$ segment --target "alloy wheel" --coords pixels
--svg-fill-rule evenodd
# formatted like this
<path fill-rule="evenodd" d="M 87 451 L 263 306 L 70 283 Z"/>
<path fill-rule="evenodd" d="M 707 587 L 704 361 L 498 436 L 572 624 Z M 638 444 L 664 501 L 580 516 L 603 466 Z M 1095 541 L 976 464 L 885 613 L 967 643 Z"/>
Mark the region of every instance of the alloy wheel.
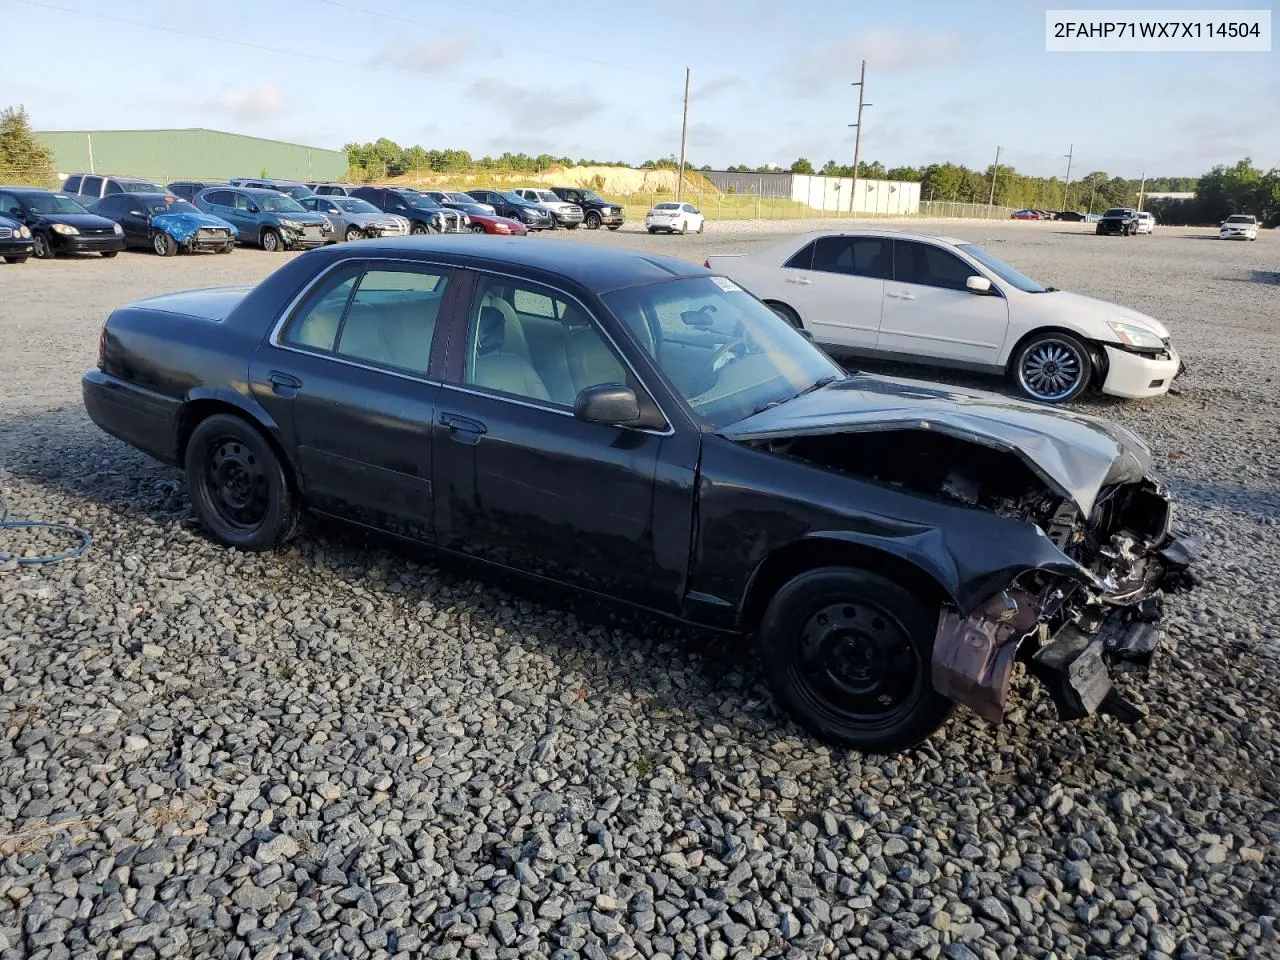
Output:
<path fill-rule="evenodd" d="M 1038 399 L 1046 401 L 1058 401 L 1068 398 L 1078 389 L 1086 370 L 1085 360 L 1080 354 L 1077 346 L 1059 338 L 1047 338 L 1038 341 L 1025 350 L 1018 367 L 1018 376 L 1020 384 L 1027 393 Z"/>

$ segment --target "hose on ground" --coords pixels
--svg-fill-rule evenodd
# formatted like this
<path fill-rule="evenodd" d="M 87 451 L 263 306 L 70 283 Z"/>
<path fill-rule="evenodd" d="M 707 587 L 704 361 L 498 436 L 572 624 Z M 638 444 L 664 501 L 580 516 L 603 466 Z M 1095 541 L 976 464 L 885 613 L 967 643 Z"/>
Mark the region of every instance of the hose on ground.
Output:
<path fill-rule="evenodd" d="M 87 530 L 70 524 L 35 520 L 20 520 L 14 519 L 2 490 L 0 490 L 0 530 L 23 529 L 39 529 L 68 534 L 80 541 L 78 546 L 58 553 L 38 556 L 17 556 L 0 552 L 0 565 L 13 561 L 20 565 L 41 565 L 57 563 L 82 556 L 92 546 L 92 536 Z"/>

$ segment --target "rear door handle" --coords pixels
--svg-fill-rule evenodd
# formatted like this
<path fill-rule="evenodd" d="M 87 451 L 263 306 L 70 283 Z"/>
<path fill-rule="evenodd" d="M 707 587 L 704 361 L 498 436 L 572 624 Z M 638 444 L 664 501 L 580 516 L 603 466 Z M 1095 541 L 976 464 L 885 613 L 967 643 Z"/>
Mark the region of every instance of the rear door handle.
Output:
<path fill-rule="evenodd" d="M 915 298 L 913 294 L 903 291 L 891 291 L 885 294 L 891 298 L 902 300 L 914 300 Z"/>
<path fill-rule="evenodd" d="M 478 443 L 480 437 L 487 433 L 487 426 L 482 422 L 474 419 L 449 412 L 441 412 L 439 419 L 440 423 L 449 429 L 452 438 L 460 442 L 472 444 Z"/>
<path fill-rule="evenodd" d="M 273 392 L 280 396 L 286 397 L 293 396 L 302 385 L 302 380 L 290 374 L 278 371 L 271 371 L 268 375 L 268 381 L 272 384 Z"/>
<path fill-rule="evenodd" d="M 811 280 L 801 277 L 788 277 L 785 282 L 801 285 L 811 285 Z"/>

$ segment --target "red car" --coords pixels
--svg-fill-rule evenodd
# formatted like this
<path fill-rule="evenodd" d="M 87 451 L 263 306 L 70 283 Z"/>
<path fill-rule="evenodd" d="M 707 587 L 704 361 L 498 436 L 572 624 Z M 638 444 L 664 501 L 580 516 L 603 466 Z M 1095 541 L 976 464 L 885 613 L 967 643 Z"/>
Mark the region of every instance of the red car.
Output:
<path fill-rule="evenodd" d="M 468 212 L 471 223 L 471 231 L 478 234 L 483 233 L 502 235 L 521 236 L 527 235 L 528 231 L 527 227 L 518 221 L 500 216 L 474 213 Z"/>
<path fill-rule="evenodd" d="M 1019 219 L 1026 220 L 1041 219 L 1038 211 L 1027 209 L 1023 209 L 1010 214 L 1010 219 Z"/>

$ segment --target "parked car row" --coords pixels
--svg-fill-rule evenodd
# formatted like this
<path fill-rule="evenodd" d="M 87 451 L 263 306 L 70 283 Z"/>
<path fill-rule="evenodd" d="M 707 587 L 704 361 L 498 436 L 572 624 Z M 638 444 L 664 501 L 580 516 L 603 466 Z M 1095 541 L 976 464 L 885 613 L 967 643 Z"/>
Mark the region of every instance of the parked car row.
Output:
<path fill-rule="evenodd" d="M 1038 209 L 1021 209 L 1010 214 L 1010 219 L 1029 220 L 1048 220 L 1074 222 L 1096 222 L 1101 217 L 1097 214 L 1071 210 L 1055 211 L 1050 211 Z"/>

